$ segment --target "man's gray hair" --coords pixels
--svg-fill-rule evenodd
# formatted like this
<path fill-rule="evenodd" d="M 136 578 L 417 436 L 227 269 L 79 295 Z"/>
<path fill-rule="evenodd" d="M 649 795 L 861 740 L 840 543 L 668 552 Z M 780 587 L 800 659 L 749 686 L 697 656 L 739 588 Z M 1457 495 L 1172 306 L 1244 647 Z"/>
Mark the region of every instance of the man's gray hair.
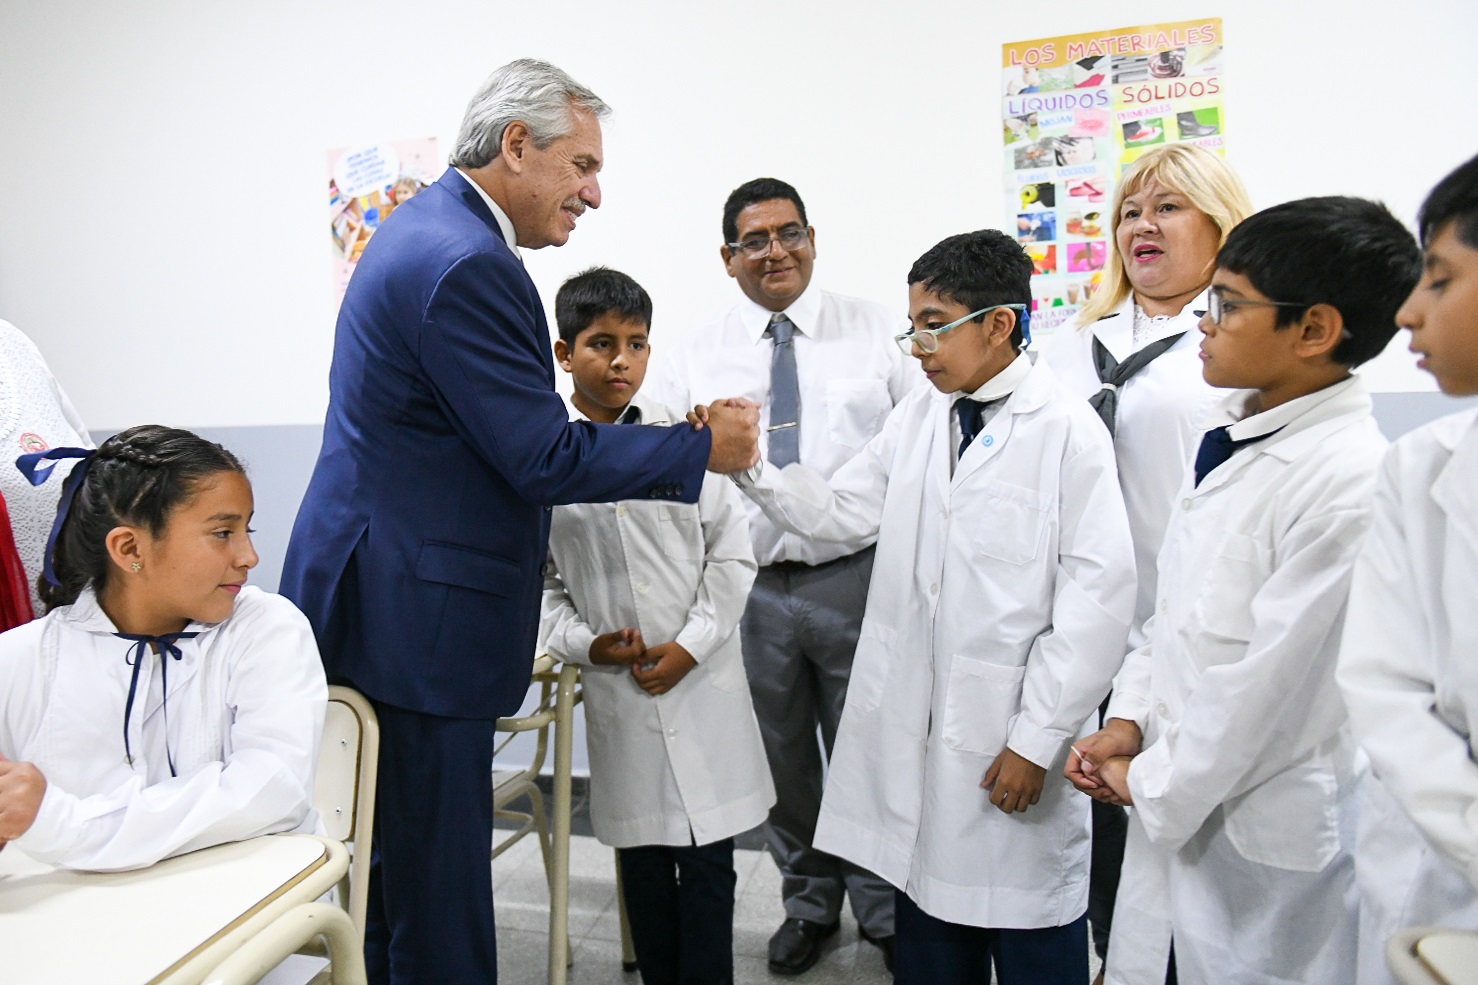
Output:
<path fill-rule="evenodd" d="M 464 168 L 481 168 L 499 156 L 504 133 L 511 122 L 521 121 L 527 126 L 536 147 L 542 149 L 558 138 L 568 135 L 573 129 L 572 108 L 583 108 L 600 119 L 610 114 L 610 108 L 599 97 L 550 63 L 534 59 L 518 59 L 496 70 L 469 102 L 450 160 L 452 165 Z"/>

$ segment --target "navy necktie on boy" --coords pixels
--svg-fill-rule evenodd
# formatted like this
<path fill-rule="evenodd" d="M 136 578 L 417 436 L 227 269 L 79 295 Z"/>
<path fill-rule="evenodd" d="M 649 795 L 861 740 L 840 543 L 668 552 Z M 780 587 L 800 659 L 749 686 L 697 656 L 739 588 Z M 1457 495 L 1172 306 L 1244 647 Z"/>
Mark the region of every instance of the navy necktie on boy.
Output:
<path fill-rule="evenodd" d="M 768 435 L 768 462 L 780 468 L 799 461 L 799 429 L 800 399 L 793 339 L 794 325 L 782 312 L 772 316 L 768 332 L 772 342 L 772 354 L 770 386 L 770 425 Z"/>
<path fill-rule="evenodd" d="M 1195 486 L 1197 487 L 1208 474 L 1231 458 L 1237 449 L 1271 437 L 1283 428 L 1278 428 L 1273 431 L 1240 440 L 1231 438 L 1229 433 L 1230 425 L 1215 428 L 1209 431 L 1203 437 L 1195 461 Z"/>
<path fill-rule="evenodd" d="M 1115 434 L 1117 406 L 1120 388 L 1151 362 L 1178 342 L 1185 333 L 1181 332 L 1150 344 L 1132 354 L 1121 363 L 1109 351 L 1097 337 L 1092 340 L 1095 366 L 1102 388 L 1090 397 L 1089 401 L 1107 426 L 1111 436 Z"/>
<path fill-rule="evenodd" d="M 983 428 L 983 414 L 988 402 L 975 400 L 970 398 L 961 398 L 955 402 L 955 408 L 958 415 L 962 437 L 957 456 L 962 459 L 966 450 Z"/>

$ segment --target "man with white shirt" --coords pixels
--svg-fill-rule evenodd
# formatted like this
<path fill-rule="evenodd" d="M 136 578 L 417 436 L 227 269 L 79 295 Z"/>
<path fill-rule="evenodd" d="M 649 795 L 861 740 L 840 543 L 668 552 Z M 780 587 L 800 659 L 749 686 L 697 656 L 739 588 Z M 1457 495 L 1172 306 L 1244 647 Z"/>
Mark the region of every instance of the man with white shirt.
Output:
<path fill-rule="evenodd" d="M 655 389 L 669 406 L 687 407 L 736 394 L 761 403 L 762 452 L 772 469 L 800 462 L 828 478 L 880 430 L 889 411 L 922 377 L 906 365 L 892 338 L 900 321 L 881 305 L 827 292 L 810 285 L 817 244 L 798 192 L 786 182 L 760 177 L 732 191 L 724 207 L 721 258 L 746 297 L 719 319 L 696 332 L 660 364 Z M 801 974 L 817 961 L 823 941 L 836 931 L 845 891 L 864 937 L 880 945 L 891 968 L 893 929 L 893 889 L 875 876 L 811 847 L 822 791 L 823 765 L 815 734 L 819 725 L 828 756 L 842 712 L 871 573 L 873 536 L 845 544 L 820 543 L 782 531 L 750 503 L 751 536 L 759 570 L 741 626 L 745 665 L 778 797 L 765 831 L 781 875 L 786 920 L 770 941 L 769 967 L 778 974 Z"/>

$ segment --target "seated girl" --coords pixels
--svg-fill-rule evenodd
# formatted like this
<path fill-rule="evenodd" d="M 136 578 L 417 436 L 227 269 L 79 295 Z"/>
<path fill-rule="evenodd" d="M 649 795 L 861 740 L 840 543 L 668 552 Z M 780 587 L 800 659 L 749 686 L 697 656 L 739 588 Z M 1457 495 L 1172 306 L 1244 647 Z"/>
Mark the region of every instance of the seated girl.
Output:
<path fill-rule="evenodd" d="M 318 821 L 310 802 L 326 703 L 326 682 L 309 622 L 287 599 L 244 585 L 258 558 L 250 540 L 253 493 L 239 461 L 227 450 L 184 430 L 144 425 L 121 432 L 95 451 L 60 449 L 20 457 L 16 465 L 39 485 L 57 458 L 82 458 L 65 483 L 40 585 L 46 616 L 0 635 L 0 847 L 10 841 L 36 860 L 72 869 L 121 870 L 146 866 L 172 855 L 274 832 L 315 830 Z"/>

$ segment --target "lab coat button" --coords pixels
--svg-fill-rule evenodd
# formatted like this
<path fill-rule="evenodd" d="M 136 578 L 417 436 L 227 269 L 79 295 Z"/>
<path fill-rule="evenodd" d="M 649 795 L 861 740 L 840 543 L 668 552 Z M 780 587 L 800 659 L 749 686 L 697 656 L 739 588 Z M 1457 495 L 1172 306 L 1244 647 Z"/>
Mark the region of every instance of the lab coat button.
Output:
<path fill-rule="evenodd" d="M 667 736 L 670 738 L 676 737 L 677 731 L 675 728 L 669 728 L 667 731 Z"/>
<path fill-rule="evenodd" d="M 618 505 L 617 512 L 618 516 L 622 517 L 626 516 L 627 510 L 625 505 Z"/>
<path fill-rule="evenodd" d="M 635 587 L 638 593 L 646 593 L 648 589 L 647 583 L 643 582 L 638 582 Z"/>
<path fill-rule="evenodd" d="M 1168 600 L 1161 598 L 1159 606 L 1159 610 L 1162 615 L 1168 612 Z"/>
<path fill-rule="evenodd" d="M 1159 702 L 1157 709 L 1158 713 L 1162 718 L 1170 718 L 1170 710 L 1167 704 L 1163 702 Z"/>
<path fill-rule="evenodd" d="M 931 585 L 929 590 L 931 595 L 938 595 L 939 587 L 937 583 Z"/>
<path fill-rule="evenodd" d="M 1182 506 L 1183 510 L 1188 511 L 1192 509 L 1193 504 L 1193 500 L 1191 498 L 1187 498 L 1182 501 Z"/>

